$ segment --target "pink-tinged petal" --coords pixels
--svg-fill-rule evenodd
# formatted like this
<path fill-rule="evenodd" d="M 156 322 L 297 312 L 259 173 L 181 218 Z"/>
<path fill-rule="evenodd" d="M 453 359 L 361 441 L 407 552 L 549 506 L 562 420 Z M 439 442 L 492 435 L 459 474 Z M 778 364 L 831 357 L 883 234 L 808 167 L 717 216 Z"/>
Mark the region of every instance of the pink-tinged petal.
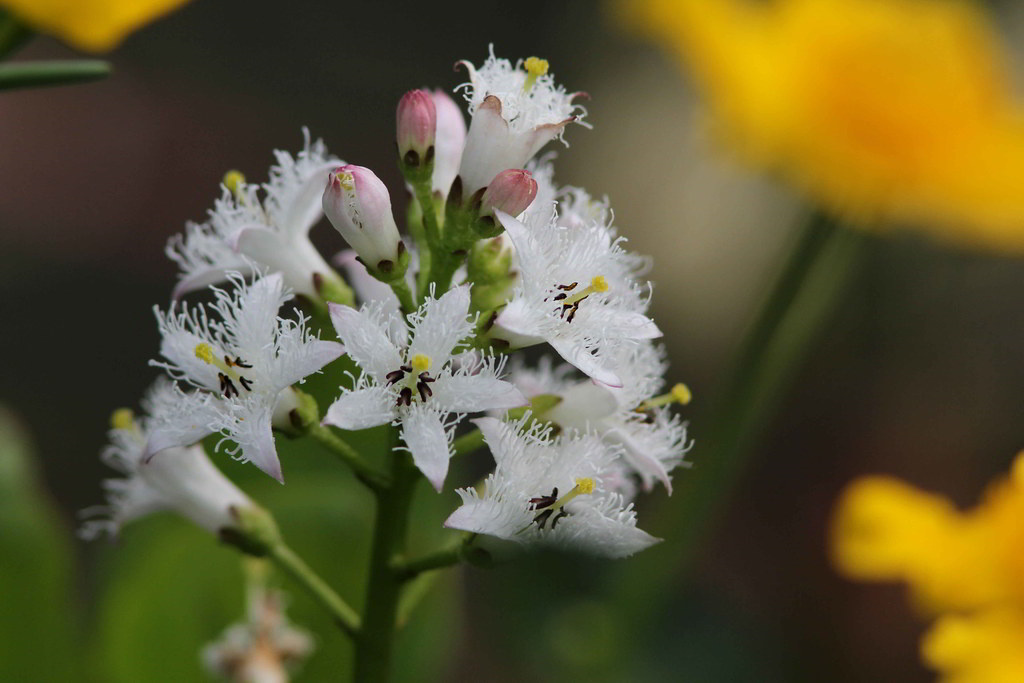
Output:
<path fill-rule="evenodd" d="M 351 431 L 369 428 L 392 422 L 395 410 L 395 399 L 392 393 L 382 387 L 374 386 L 343 393 L 329 408 L 323 420 L 324 424 Z"/>
<path fill-rule="evenodd" d="M 330 303 L 329 308 L 330 317 L 337 333 L 345 347 L 346 352 L 357 364 L 380 384 L 384 384 L 388 373 L 398 369 L 403 363 L 402 355 L 390 338 L 382 325 L 364 310 L 360 311 L 347 306 Z"/>
<path fill-rule="evenodd" d="M 550 345 L 568 362 L 593 379 L 612 387 L 618 388 L 623 386 L 621 379 L 617 374 L 605 366 L 598 357 L 593 354 L 584 346 L 556 338 L 549 340 Z"/>
<path fill-rule="evenodd" d="M 491 377 L 483 377 L 476 375 L 459 375 L 441 378 L 433 385 L 434 395 L 430 398 L 432 402 L 448 411 L 460 413 L 480 412 L 490 410 L 505 410 L 526 405 L 528 401 L 516 387 L 508 382 Z"/>
<path fill-rule="evenodd" d="M 568 124 L 577 120 L 578 116 L 570 116 L 562 121 L 554 123 L 541 125 L 533 129 L 529 134 L 527 147 L 528 151 L 527 159 L 532 157 L 548 142 L 557 137 Z"/>
<path fill-rule="evenodd" d="M 243 458 L 256 466 L 262 471 L 283 484 L 283 475 L 272 431 L 270 410 L 260 409 L 251 411 L 238 416 L 231 435 L 239 444 Z"/>
<path fill-rule="evenodd" d="M 451 454 L 449 441 L 439 414 L 421 405 L 414 405 L 407 412 L 402 421 L 402 437 L 408 448 L 415 464 L 435 489 L 440 492 L 447 474 Z"/>

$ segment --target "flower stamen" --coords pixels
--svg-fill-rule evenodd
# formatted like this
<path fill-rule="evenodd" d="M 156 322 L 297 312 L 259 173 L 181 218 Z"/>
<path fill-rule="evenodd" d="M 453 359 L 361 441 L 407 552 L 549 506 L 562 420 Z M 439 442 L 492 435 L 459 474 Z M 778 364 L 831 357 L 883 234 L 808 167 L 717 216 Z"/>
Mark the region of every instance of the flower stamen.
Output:
<path fill-rule="evenodd" d="M 432 394 L 429 384 L 434 382 L 436 378 L 431 377 L 427 371 L 430 367 L 431 361 L 429 357 L 423 354 L 416 354 L 410 360 L 409 364 L 401 366 L 398 370 L 387 373 L 385 377 L 389 386 L 402 383 L 397 402 L 398 406 L 404 405 L 410 406 L 413 400 L 414 392 L 418 393 L 421 402 L 425 402 Z"/>
<path fill-rule="evenodd" d="M 524 62 L 524 67 L 527 72 L 527 77 L 524 83 L 523 88 L 524 92 L 529 92 L 539 77 L 547 74 L 549 68 L 549 64 L 547 60 L 536 57 L 529 57 Z"/>
<path fill-rule="evenodd" d="M 668 393 L 648 399 L 636 407 L 635 412 L 646 412 L 654 408 L 675 403 L 686 405 L 692 400 L 692 394 L 688 386 L 682 383 L 677 383 L 672 387 Z"/>
<path fill-rule="evenodd" d="M 241 394 L 233 382 L 238 382 L 247 391 L 251 391 L 253 382 L 239 373 L 234 368 L 249 369 L 253 366 L 237 356 L 233 358 L 226 354 L 220 359 L 214 354 L 212 346 L 204 341 L 196 345 L 194 352 L 197 358 L 219 369 L 218 378 L 220 382 L 220 391 L 227 399 Z"/>
<path fill-rule="evenodd" d="M 582 301 L 592 294 L 607 292 L 610 288 L 606 278 L 602 275 L 597 275 L 592 280 L 590 285 L 574 294 L 568 294 L 577 288 L 578 282 L 573 282 L 567 285 L 556 285 L 556 289 L 562 291 L 558 294 L 551 298 L 560 303 L 560 308 L 556 309 L 561 317 L 571 324 Z"/>
<path fill-rule="evenodd" d="M 554 529 L 558 521 L 570 514 L 564 509 L 565 505 L 578 496 L 591 494 L 595 489 L 595 482 L 593 478 L 586 478 L 576 478 L 574 487 L 562 497 L 558 497 L 558 488 L 554 487 L 549 495 L 536 497 L 529 499 L 529 510 L 541 510 L 531 522 L 537 524 L 540 529 L 544 529 L 550 520 L 550 528 Z"/>

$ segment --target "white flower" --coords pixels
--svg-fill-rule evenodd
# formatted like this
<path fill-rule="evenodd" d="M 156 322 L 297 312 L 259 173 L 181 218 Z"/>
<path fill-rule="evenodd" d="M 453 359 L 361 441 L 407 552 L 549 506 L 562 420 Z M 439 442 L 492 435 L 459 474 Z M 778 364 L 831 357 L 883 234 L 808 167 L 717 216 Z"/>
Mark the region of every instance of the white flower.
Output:
<path fill-rule="evenodd" d="M 336 276 L 309 240 L 308 232 L 322 215 L 321 200 L 329 171 L 344 162 L 328 154 L 321 140 L 311 143 L 308 130 L 304 129 L 305 145 L 295 158 L 286 152 L 274 151 L 277 164 L 270 169 L 268 182 L 263 185 L 264 199 L 260 201 L 260 186 L 246 183 L 239 175 L 229 178 L 206 223 L 188 223 L 184 234 L 171 237 L 165 253 L 180 266 L 181 274 L 173 293 L 175 300 L 186 293 L 223 281 L 229 271 L 251 274 L 253 262 L 264 266 L 263 270 L 282 273 L 289 288 L 310 297 L 316 293 L 315 277 L 332 278 Z"/>
<path fill-rule="evenodd" d="M 284 614 L 283 597 L 278 591 L 250 588 L 246 621 L 231 625 L 221 635 L 217 641 L 206 646 L 201 655 L 204 664 L 209 672 L 232 681 L 244 681 L 248 683 L 287 683 L 289 669 L 306 658 L 314 649 L 314 640 L 307 632 L 292 625 Z"/>
<path fill-rule="evenodd" d="M 667 368 L 663 350 L 648 342 L 641 342 L 635 345 L 617 347 L 611 351 L 623 377 L 623 387 L 616 388 L 587 379 L 581 381 L 568 378 L 571 368 L 565 365 L 554 369 L 546 356 L 536 370 L 520 366 L 512 368 L 508 378 L 528 399 L 544 394 L 558 397 L 558 403 L 543 414 L 542 419 L 553 423 L 569 433 L 594 432 L 607 442 L 622 446 L 623 470 L 616 473 L 619 484 L 608 484 L 610 489 L 622 492 L 628 500 L 633 488 L 625 478 L 631 474 L 638 477 L 645 491 L 650 491 L 655 481 L 660 481 L 671 494 L 671 469 L 686 464 L 684 457 L 690 446 L 685 423 L 667 407 L 669 403 L 689 399 L 682 392 L 689 392 L 680 384 L 663 397 L 654 397 L 664 386 L 663 376 Z"/>
<path fill-rule="evenodd" d="M 152 426 L 147 451 L 151 455 L 171 446 L 184 446 L 217 431 L 239 444 L 233 451 L 279 481 L 282 475 L 271 429 L 275 414 L 281 419 L 294 404 L 294 393 L 288 388 L 342 355 L 343 347 L 336 342 L 317 340 L 306 327 L 306 319 L 291 320 L 278 317 L 280 306 L 291 297 L 279 273 L 256 279 L 248 286 L 237 272 L 227 276 L 236 289 L 233 293 L 212 287 L 215 299 L 208 309 L 217 315 L 211 320 L 206 306 L 182 307 L 181 313 L 156 311 L 162 337 L 161 354 L 167 361 L 151 363 L 201 390 L 190 394 L 179 392 L 178 407 Z"/>
<path fill-rule="evenodd" d="M 621 247 L 622 240 L 608 226 L 598 223 L 569 228 L 558 225 L 556 215 L 545 228 L 528 227 L 510 216 L 499 212 L 498 216 L 514 245 L 519 261 L 521 281 L 512 298 L 495 320 L 495 335 L 516 347 L 546 341 L 566 360 L 594 379 L 612 386 L 622 386 L 623 382 L 609 349 L 660 336 L 662 332 L 645 314 L 650 295 L 634 280 L 636 260 Z"/>
<path fill-rule="evenodd" d="M 547 431 L 537 426 L 524 432 L 520 423 L 506 423 L 493 418 L 480 418 L 473 421 L 483 433 L 496 462 L 496 469 L 485 481 L 483 495 L 472 489 L 458 489 L 463 504 L 444 522 L 446 527 L 494 536 L 527 545 L 541 545 L 615 558 L 629 556 L 654 544 L 659 540 L 637 528 L 634 509 L 620 495 L 604 490 L 602 482 L 618 455 L 616 448 L 602 442 L 596 435 L 586 434 L 549 440 Z"/>
<path fill-rule="evenodd" d="M 214 534 L 236 524 L 232 511 L 255 504 L 214 466 L 200 445 L 164 450 L 155 457 L 146 460 L 147 431 L 153 420 L 159 419 L 160 406 L 174 400 L 176 389 L 167 379 L 157 381 L 143 401 L 143 405 L 149 416 L 136 420 L 126 408 L 115 412 L 113 428 L 108 432 L 110 443 L 100 456 L 104 463 L 124 474 L 125 478 L 109 479 L 103 482 L 108 505 L 85 510 L 86 515 L 101 515 L 84 523 L 80 533 L 84 538 L 92 539 L 105 532 L 114 537 L 125 523 L 155 511 L 173 510 Z"/>
<path fill-rule="evenodd" d="M 408 326 L 395 326 L 397 315 L 380 304 L 364 305 L 360 310 L 334 305 L 330 306 L 331 318 L 348 355 L 364 370 L 353 390 L 346 389 L 328 410 L 324 422 L 346 430 L 358 430 L 389 423 L 401 426 L 403 439 L 416 465 L 439 492 L 447 473 L 450 454 L 450 415 L 521 406 L 526 401 L 516 387 L 497 378 L 503 364 L 493 358 L 476 356 L 473 361 L 455 364 L 457 346 L 472 332 L 472 323 L 468 320 L 469 298 L 468 287 L 455 287 L 436 299 L 430 296 L 416 313 L 410 315 Z"/>
<path fill-rule="evenodd" d="M 498 172 L 512 168 L 521 168 L 550 140 L 561 137 L 565 126 L 572 121 L 580 121 L 586 113 L 582 106 L 572 103 L 579 93 L 567 93 L 563 87 L 555 84 L 545 60 L 532 58 L 512 64 L 509 60 L 495 58 L 492 45 L 489 57 L 478 70 L 469 61 L 462 61 L 469 73 L 470 82 L 459 87 L 465 88 L 471 120 L 459 170 L 464 196 L 468 197 L 481 188 L 487 186 Z"/>

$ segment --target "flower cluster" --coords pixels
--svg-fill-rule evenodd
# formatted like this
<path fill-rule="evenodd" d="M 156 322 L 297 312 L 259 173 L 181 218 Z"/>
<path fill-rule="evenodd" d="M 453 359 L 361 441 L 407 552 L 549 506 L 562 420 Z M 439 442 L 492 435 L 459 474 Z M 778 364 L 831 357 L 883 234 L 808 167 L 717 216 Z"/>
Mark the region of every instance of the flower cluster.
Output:
<path fill-rule="evenodd" d="M 994 483 L 976 508 L 962 512 L 945 498 L 919 490 L 897 479 L 878 476 L 861 478 L 848 488 L 838 506 L 834 525 L 833 552 L 838 568 L 852 578 L 871 580 L 900 580 L 907 583 L 917 604 L 938 618 L 922 642 L 922 655 L 929 665 L 942 673 L 942 681 L 1008 681 L 1024 679 L 1024 563 L 1024 526 L 1024 454 L 1018 456 L 1009 477 Z"/>
<path fill-rule="evenodd" d="M 388 425 L 393 436 L 392 458 L 407 458 L 436 491 L 443 491 L 454 454 L 472 449 L 454 447 L 457 430 L 489 447 L 497 467 L 480 487 L 458 489 L 462 502 L 444 525 L 521 544 L 558 547 L 611 557 L 629 556 L 657 541 L 637 527 L 632 498 L 660 483 L 671 491 L 671 470 L 683 463 L 688 444 L 685 426 L 670 405 L 690 401 L 684 384 L 665 390 L 666 355 L 654 342 L 662 333 L 647 314 L 653 289 L 644 278 L 649 260 L 631 253 L 613 226 L 607 200 L 593 198 L 582 189 L 555 185 L 551 156 L 535 158 L 545 143 L 562 138 L 569 124 L 582 124 L 586 112 L 535 57 L 513 63 L 491 54 L 480 68 L 462 61 L 470 80 L 459 87 L 469 105 L 469 127 L 456 103 L 442 92 L 411 91 L 398 103 L 396 135 L 400 165 L 413 201 L 404 238 L 394 218 L 391 192 L 370 169 L 341 161 L 308 136 L 297 156 L 278 151 L 266 184 L 252 185 L 237 171 L 228 172 L 208 218 L 170 240 L 166 253 L 181 269 L 169 309 L 155 309 L 162 340 L 155 366 L 166 372 L 146 402 L 145 419 L 118 422 L 108 460 L 130 477 L 110 484 L 110 523 L 92 521 L 86 530 L 111 529 L 148 509 L 171 507 L 214 532 L 239 525 L 231 510 L 252 505 L 205 457 L 199 441 L 217 434 L 217 447 L 285 482 L 275 438 L 309 436 L 343 450 L 357 472 L 380 488 L 390 484 L 345 443 L 344 432 Z M 308 233 L 324 215 L 353 249 L 328 260 L 315 249 Z M 327 372 L 339 388 L 324 414 L 298 385 L 317 372 Z M 542 343 L 551 347 L 564 364 L 545 356 L 531 369 L 513 351 Z M 345 355 L 348 371 L 331 364 Z M 203 290 L 205 299 L 185 301 Z"/>

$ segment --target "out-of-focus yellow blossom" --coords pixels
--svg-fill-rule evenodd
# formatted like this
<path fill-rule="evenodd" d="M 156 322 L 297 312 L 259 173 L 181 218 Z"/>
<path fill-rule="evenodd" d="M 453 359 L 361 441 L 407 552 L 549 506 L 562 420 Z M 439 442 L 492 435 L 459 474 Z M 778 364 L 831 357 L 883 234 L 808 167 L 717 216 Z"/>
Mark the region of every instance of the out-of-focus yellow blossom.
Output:
<path fill-rule="evenodd" d="M 1024 612 L 1017 610 L 1003 610 L 995 609 L 968 615 L 951 615 L 940 618 L 926 635 L 922 643 L 922 657 L 927 664 L 941 673 L 940 683 L 1020 683 L 1024 678 Z"/>
<path fill-rule="evenodd" d="M 184 4 L 189 0 L 0 0 L 0 5 L 39 31 L 52 34 L 80 49 L 92 52 L 108 51 L 116 46 L 127 34 Z"/>
<path fill-rule="evenodd" d="M 673 47 L 683 58 L 708 97 L 723 132 L 750 164 L 776 170 L 839 214 L 866 226 L 905 222 L 937 231 L 944 237 L 1007 250 L 1024 251 L 1024 104 L 1015 98 L 999 42 L 979 9 L 963 0 L 624 0 L 627 18 Z"/>
<path fill-rule="evenodd" d="M 961 513 L 945 498 L 921 491 L 898 480 L 885 477 L 865 477 L 850 485 L 839 501 L 832 530 L 833 559 L 841 572 L 852 578 L 870 580 L 900 580 L 907 583 L 919 607 L 940 617 L 922 643 L 922 656 L 929 665 L 941 672 L 946 683 L 986 683 L 1024 680 L 1024 452 L 1017 457 L 1009 477 L 993 482 L 977 506 Z"/>

